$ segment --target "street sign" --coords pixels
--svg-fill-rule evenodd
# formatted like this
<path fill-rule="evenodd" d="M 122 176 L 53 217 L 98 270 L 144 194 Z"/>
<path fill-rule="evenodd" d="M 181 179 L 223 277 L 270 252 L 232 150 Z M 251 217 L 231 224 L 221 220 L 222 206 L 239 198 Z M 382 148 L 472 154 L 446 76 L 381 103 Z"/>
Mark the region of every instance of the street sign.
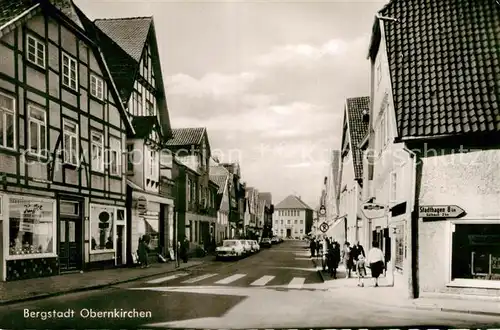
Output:
<path fill-rule="evenodd" d="M 380 204 L 372 203 L 366 203 L 362 205 L 361 209 L 366 218 L 370 219 L 381 218 L 385 216 L 386 214 L 386 206 Z"/>
<path fill-rule="evenodd" d="M 320 225 L 320 229 L 324 234 L 327 230 L 328 232 L 329 226 L 326 222 L 325 222 L 324 222 Z"/>
<path fill-rule="evenodd" d="M 325 206 L 321 205 L 323 206 L 320 207 L 319 214 L 322 216 L 326 215 L 326 210 Z"/>
<path fill-rule="evenodd" d="M 467 213 L 463 209 L 458 206 L 454 205 L 430 205 L 426 206 L 419 206 L 419 218 L 458 218 L 463 216 Z"/>

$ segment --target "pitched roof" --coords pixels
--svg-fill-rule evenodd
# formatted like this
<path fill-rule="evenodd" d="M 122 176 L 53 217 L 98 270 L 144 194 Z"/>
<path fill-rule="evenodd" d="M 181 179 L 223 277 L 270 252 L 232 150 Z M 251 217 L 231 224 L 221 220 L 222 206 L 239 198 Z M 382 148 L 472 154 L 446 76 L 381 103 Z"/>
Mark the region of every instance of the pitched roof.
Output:
<path fill-rule="evenodd" d="M 259 192 L 258 197 L 259 195 L 259 199 L 265 201 L 266 203 L 266 205 L 270 206 L 272 203 L 272 194 L 269 192 Z"/>
<path fill-rule="evenodd" d="M 218 165 L 220 166 L 210 166 L 210 175 L 228 175 L 230 174 L 228 170 L 222 166 Z"/>
<path fill-rule="evenodd" d="M 355 179 L 362 179 L 363 175 L 363 153 L 359 146 L 360 141 L 364 138 L 368 131 L 369 126 L 368 121 L 363 120 L 363 112 L 369 113 L 370 108 L 370 97 L 362 97 L 348 98 L 346 101 L 346 111 L 351 150 L 352 150 Z"/>
<path fill-rule="evenodd" d="M 140 139 L 149 136 L 150 132 L 156 127 L 160 128 L 157 116 L 137 116 L 132 118 L 132 123 L 135 129 L 135 133 L 134 137 Z"/>
<path fill-rule="evenodd" d="M 141 58 L 143 49 L 146 42 L 153 18 L 151 17 L 133 17 L 129 18 L 97 19 L 93 22 L 98 28 L 114 41 L 130 56 L 139 63 Z"/>
<path fill-rule="evenodd" d="M 225 189 L 227 178 L 228 180 L 228 175 L 216 175 L 210 174 L 210 180 L 214 182 L 219 188 L 218 190 L 218 194 L 223 194 Z"/>
<path fill-rule="evenodd" d="M 165 145 L 172 146 L 178 146 L 199 145 L 201 142 L 203 137 L 206 130 L 204 127 L 199 127 L 197 128 L 182 128 L 172 129 L 172 134 L 173 134 L 172 138 L 167 141 Z"/>
<path fill-rule="evenodd" d="M 34 9 L 38 4 L 31 0 L 6 1 L 0 1 L 0 30 L 9 25 L 21 15 L 31 9 Z"/>
<path fill-rule="evenodd" d="M 289 195 L 283 200 L 275 206 L 275 209 L 306 209 L 311 210 L 311 208 L 298 197 L 293 195 Z"/>
<path fill-rule="evenodd" d="M 432 1 L 410 0 L 393 0 L 379 12 L 384 16 L 397 18 L 399 22 L 383 21 L 384 27 L 393 93 L 398 133 L 401 138 L 422 138 L 436 136 L 481 133 L 492 133 L 500 131 L 500 3 L 495 0 L 472 1 L 468 0 L 448 0 Z"/>

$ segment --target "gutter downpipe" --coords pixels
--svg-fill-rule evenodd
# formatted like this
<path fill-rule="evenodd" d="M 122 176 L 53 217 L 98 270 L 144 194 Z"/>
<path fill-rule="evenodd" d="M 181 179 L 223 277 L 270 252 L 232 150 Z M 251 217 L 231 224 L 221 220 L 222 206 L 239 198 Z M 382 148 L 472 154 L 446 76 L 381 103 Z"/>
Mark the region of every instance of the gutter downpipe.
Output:
<path fill-rule="evenodd" d="M 409 245 L 410 249 L 409 257 L 404 268 L 409 271 L 408 282 L 408 297 L 411 299 L 415 299 L 416 295 L 414 291 L 414 282 L 416 281 L 413 268 L 414 260 L 416 260 L 416 249 L 413 248 L 414 244 L 413 239 L 413 225 L 414 221 L 418 221 L 418 219 L 414 219 L 416 213 L 415 213 L 416 190 L 417 158 L 418 160 L 417 154 L 405 146 L 402 148 L 409 154 L 412 159 L 412 172 L 411 193 L 410 206 L 409 210 L 411 210 L 409 222 L 407 228 L 405 235 L 407 240 L 407 248 Z"/>

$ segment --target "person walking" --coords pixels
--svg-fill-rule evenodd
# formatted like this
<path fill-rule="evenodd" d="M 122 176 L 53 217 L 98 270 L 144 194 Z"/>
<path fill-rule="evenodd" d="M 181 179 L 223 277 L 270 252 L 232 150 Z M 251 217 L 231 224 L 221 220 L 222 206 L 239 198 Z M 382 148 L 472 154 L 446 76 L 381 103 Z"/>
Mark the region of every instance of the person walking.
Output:
<path fill-rule="evenodd" d="M 358 255 L 362 255 L 365 259 L 366 257 L 365 251 L 363 247 L 360 243 L 359 240 L 356 244 L 356 247 Z"/>
<path fill-rule="evenodd" d="M 371 270 L 371 274 L 374 279 L 375 284 L 373 285 L 378 288 L 378 279 L 379 277 L 383 272 L 385 266 L 384 262 L 385 258 L 384 254 L 380 248 L 378 248 L 377 243 L 373 241 L 372 247 L 368 253 L 367 261 Z"/>
<path fill-rule="evenodd" d="M 333 241 L 329 245 L 327 257 L 328 263 L 328 269 L 331 277 L 335 279 L 337 278 L 337 270 L 340 258 L 340 250 L 338 246 L 337 242 Z"/>
<path fill-rule="evenodd" d="M 313 239 L 315 238 L 311 239 L 310 244 L 311 258 L 314 258 L 315 257 L 316 245 L 315 239 Z"/>
<path fill-rule="evenodd" d="M 320 239 L 318 238 L 317 242 L 316 243 L 316 256 L 318 257 L 320 256 L 320 252 L 322 248 L 322 243 Z"/>
<path fill-rule="evenodd" d="M 359 254 L 356 263 L 356 270 L 358 278 L 358 286 L 364 287 L 364 285 L 363 278 L 366 277 L 366 265 L 365 258 L 363 254 Z"/>
<path fill-rule="evenodd" d="M 181 257 L 184 263 L 187 263 L 188 259 L 189 241 L 187 240 L 187 236 L 186 236 L 181 244 Z"/>
<path fill-rule="evenodd" d="M 346 278 L 350 278 L 351 277 L 351 273 L 353 266 L 352 251 L 349 242 L 346 242 L 343 251 L 343 258 L 344 264 L 346 271 Z"/>
<path fill-rule="evenodd" d="M 141 268 L 149 268 L 148 259 L 148 248 L 146 242 L 145 236 L 139 238 L 138 254 L 140 265 L 141 263 Z"/>

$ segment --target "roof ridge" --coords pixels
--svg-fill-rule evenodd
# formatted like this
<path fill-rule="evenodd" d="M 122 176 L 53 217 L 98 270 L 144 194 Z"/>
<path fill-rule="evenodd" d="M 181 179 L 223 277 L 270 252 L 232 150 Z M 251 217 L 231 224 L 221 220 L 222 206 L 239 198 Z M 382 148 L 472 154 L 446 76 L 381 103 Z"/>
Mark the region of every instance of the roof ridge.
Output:
<path fill-rule="evenodd" d="M 94 21 L 92 22 L 99 21 L 108 21 L 117 20 L 115 21 L 122 20 L 127 20 L 146 19 L 153 19 L 153 16 L 133 16 L 129 17 L 124 17 L 106 18 L 100 18 L 94 19 Z"/>

